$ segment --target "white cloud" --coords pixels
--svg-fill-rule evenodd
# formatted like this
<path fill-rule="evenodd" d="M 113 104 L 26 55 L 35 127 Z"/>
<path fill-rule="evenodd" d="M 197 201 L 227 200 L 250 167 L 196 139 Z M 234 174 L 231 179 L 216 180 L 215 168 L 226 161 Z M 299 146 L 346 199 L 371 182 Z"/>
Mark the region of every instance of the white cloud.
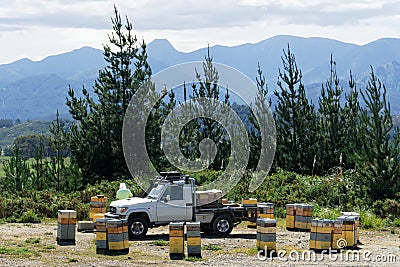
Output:
<path fill-rule="evenodd" d="M 351 0 L 347 1 L 337 0 L 218 0 L 210 1 L 188 0 L 184 1 L 176 0 L 153 0 L 129 1 L 123 0 L 39 0 L 35 1 L 27 0 L 10 1 L 0 0 L 0 42 L 2 46 L 0 53 L 0 63 L 25 55 L 36 59 L 62 50 L 66 51 L 86 45 L 101 47 L 101 44 L 107 41 L 107 35 L 111 30 L 110 19 L 113 15 L 113 5 L 116 5 L 123 16 L 127 15 L 133 24 L 138 36 L 143 36 L 147 42 L 155 38 L 167 38 L 179 49 L 187 51 L 206 46 L 207 43 L 213 44 L 234 45 L 247 42 L 256 42 L 278 34 L 289 34 L 303 36 L 316 36 L 327 37 L 355 43 L 365 43 L 381 37 L 400 37 L 398 27 L 400 20 L 400 2 L 396 0 Z M 33 48 L 26 48 L 26 44 L 30 44 Z"/>

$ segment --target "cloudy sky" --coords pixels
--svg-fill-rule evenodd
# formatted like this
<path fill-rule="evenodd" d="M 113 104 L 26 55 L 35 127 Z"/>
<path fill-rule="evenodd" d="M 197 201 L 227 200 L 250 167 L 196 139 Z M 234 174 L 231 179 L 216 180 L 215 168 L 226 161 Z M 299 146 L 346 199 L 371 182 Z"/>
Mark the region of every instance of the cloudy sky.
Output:
<path fill-rule="evenodd" d="M 165 1 L 159 0 L 35 0 L 0 0 L 0 64 L 7 63 L 26 57 L 37 61 L 47 56 L 69 51 L 84 46 L 100 47 L 107 42 L 107 34 L 111 32 L 111 18 L 113 14 L 113 4 L 117 6 L 122 15 L 127 15 L 132 22 L 137 36 L 149 42 L 156 38 L 166 38 L 180 51 L 191 51 L 205 46 L 218 44 L 231 46 L 246 43 L 254 43 L 279 34 L 286 34 L 307 37 L 326 37 L 358 44 L 364 44 L 383 37 L 393 37 L 400 38 L 400 0 L 394 0 L 225 0 L 169 0 Z"/>

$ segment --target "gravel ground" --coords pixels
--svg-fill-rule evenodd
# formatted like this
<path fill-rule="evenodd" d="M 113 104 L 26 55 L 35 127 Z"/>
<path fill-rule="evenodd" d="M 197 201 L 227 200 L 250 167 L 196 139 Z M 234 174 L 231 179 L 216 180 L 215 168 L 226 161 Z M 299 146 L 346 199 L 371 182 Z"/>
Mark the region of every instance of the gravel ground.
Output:
<path fill-rule="evenodd" d="M 399 228 L 394 235 L 389 231 L 361 231 L 360 238 L 363 244 L 356 250 L 350 251 L 361 256 L 359 261 L 350 254 L 346 261 L 346 250 L 341 254 L 334 254 L 330 255 L 316 254 L 316 260 L 302 259 L 301 255 L 303 251 L 308 251 L 309 234 L 300 232 L 289 232 L 278 226 L 277 241 L 277 250 L 287 251 L 285 255 L 281 252 L 281 257 L 267 258 L 258 257 L 255 247 L 255 229 L 249 229 L 243 223 L 235 228 L 230 236 L 226 238 L 218 238 L 210 236 L 202 236 L 202 259 L 198 260 L 191 259 L 171 261 L 169 257 L 169 246 L 157 246 L 155 240 L 168 240 L 168 228 L 164 227 L 150 229 L 146 240 L 138 241 L 131 241 L 129 254 L 118 256 L 108 256 L 96 254 L 94 233 L 76 232 L 76 246 L 60 246 L 56 245 L 57 224 L 53 222 L 37 224 L 0 224 L 0 266 L 146 266 L 189 266 L 193 265 L 208 266 L 340 266 L 400 266 L 400 241 Z M 221 248 L 218 250 L 203 250 L 207 248 Z"/>

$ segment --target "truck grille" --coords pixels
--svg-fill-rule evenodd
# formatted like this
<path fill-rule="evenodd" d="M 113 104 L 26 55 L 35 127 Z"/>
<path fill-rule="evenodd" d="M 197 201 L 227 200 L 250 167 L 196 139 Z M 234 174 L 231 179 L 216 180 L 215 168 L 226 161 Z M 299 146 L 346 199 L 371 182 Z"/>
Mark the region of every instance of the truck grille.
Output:
<path fill-rule="evenodd" d="M 116 213 L 116 207 L 110 206 L 110 212 L 112 213 Z"/>

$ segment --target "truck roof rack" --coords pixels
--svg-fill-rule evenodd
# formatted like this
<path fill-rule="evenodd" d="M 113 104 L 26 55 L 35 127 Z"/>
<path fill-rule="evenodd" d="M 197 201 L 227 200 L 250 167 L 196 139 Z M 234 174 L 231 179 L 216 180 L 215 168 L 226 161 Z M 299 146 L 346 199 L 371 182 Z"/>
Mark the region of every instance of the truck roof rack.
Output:
<path fill-rule="evenodd" d="M 177 181 L 182 180 L 183 177 L 179 171 L 169 171 L 167 172 L 160 172 L 161 178 L 172 182 L 173 181 Z"/>

